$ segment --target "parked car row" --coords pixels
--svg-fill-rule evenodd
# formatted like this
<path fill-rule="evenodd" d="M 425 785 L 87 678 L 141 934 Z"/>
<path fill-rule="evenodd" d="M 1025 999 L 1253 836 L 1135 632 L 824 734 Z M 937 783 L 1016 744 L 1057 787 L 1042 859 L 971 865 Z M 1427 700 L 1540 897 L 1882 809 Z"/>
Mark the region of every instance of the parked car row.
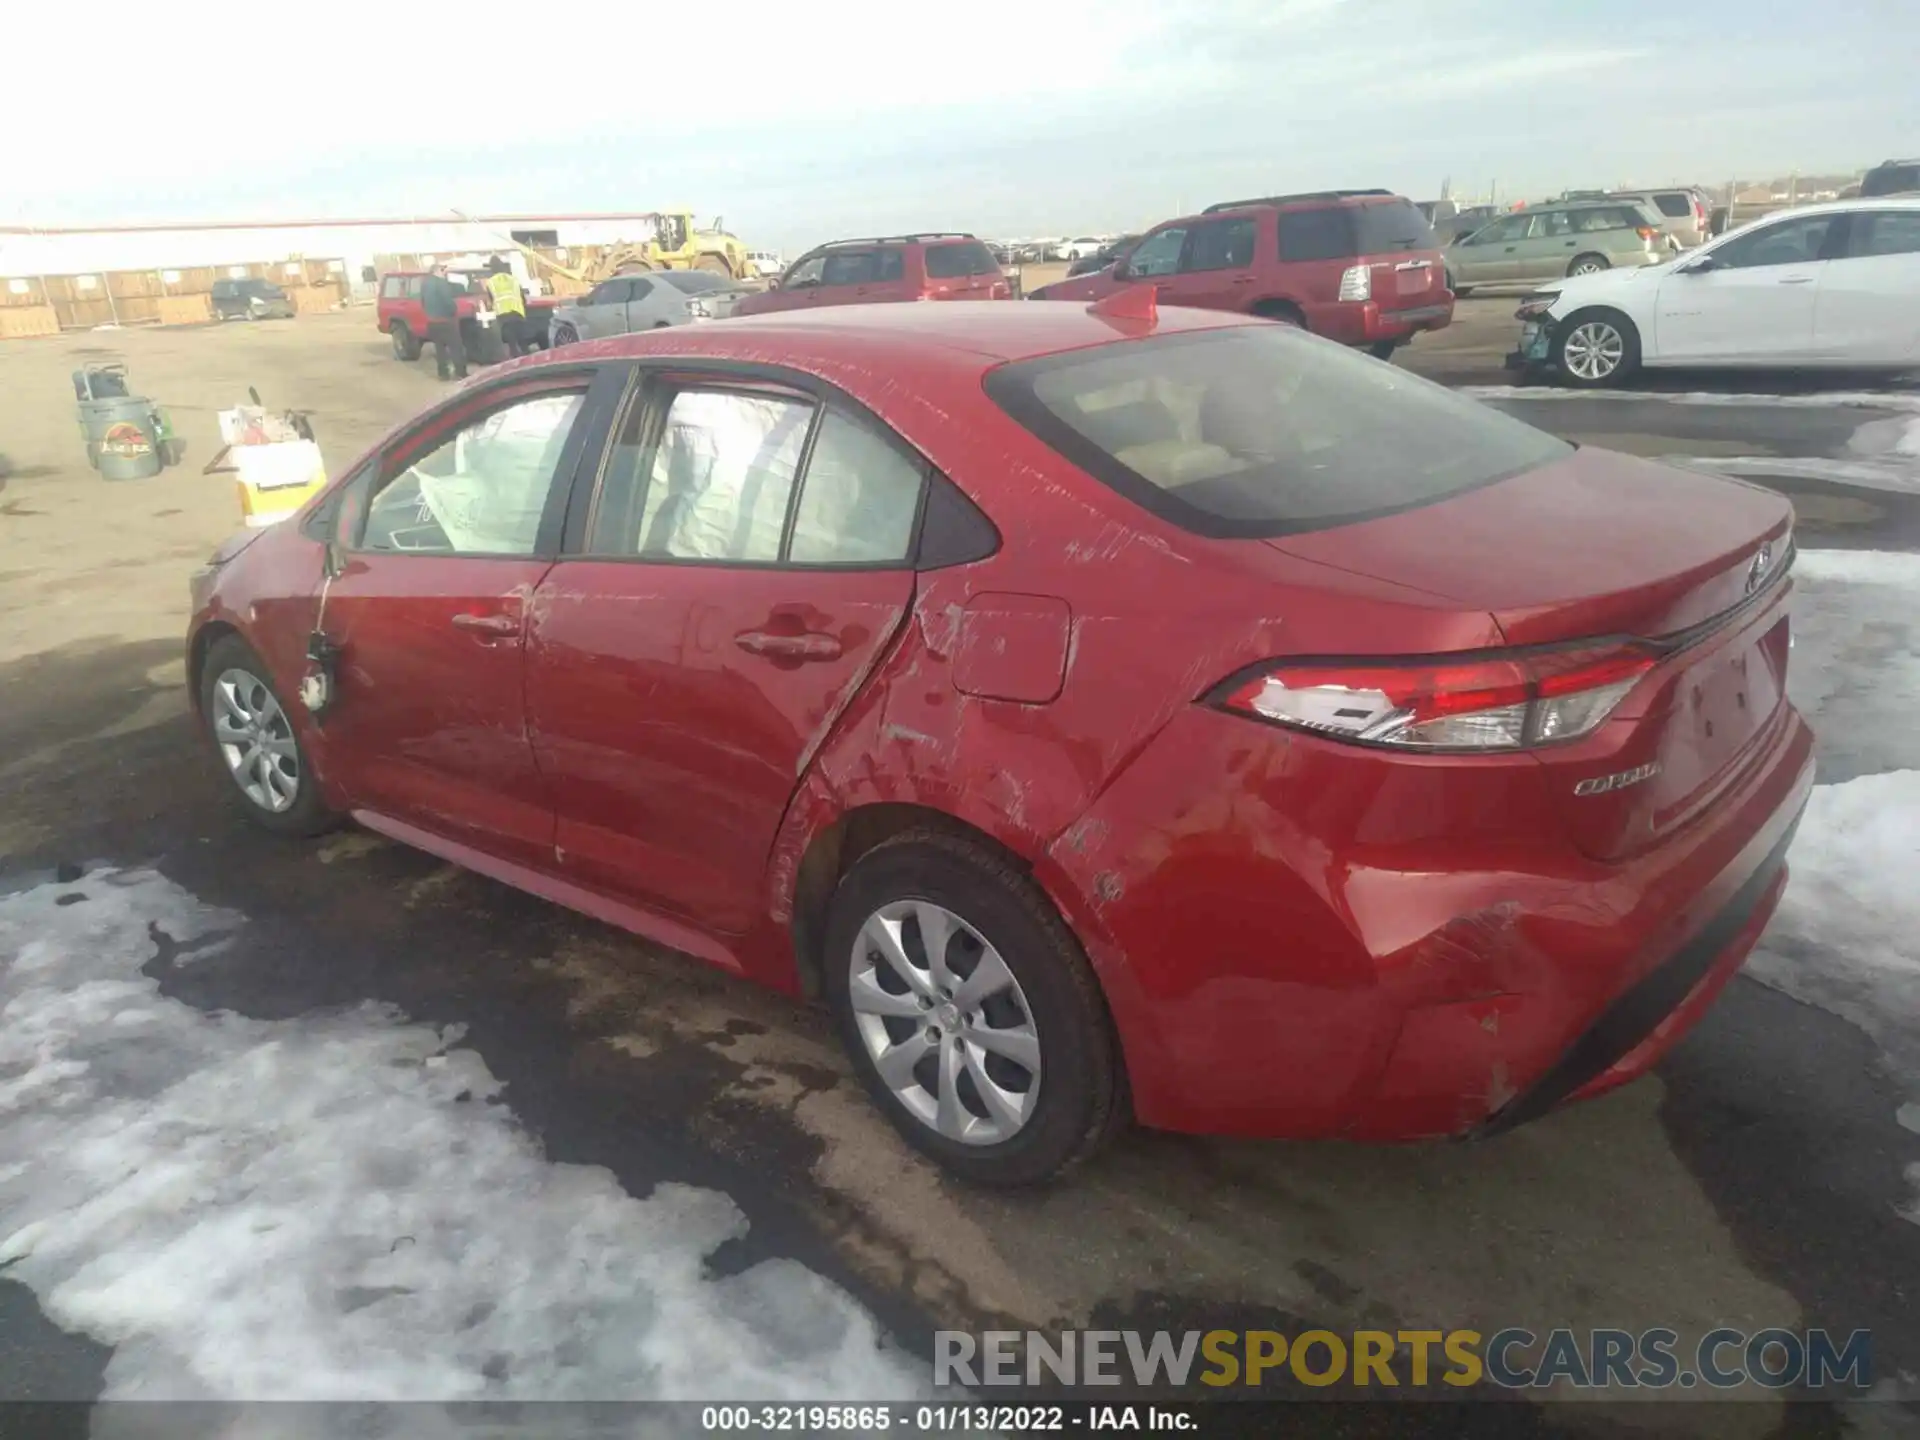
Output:
<path fill-rule="evenodd" d="M 1920 367 L 1920 196 L 1818 204 L 1757 220 L 1676 258 L 1604 272 L 1577 272 L 1527 298 L 1516 312 L 1524 327 L 1511 367 L 1551 369 L 1572 386 L 1616 385 L 1645 366 L 1784 367 L 1902 371 Z"/>

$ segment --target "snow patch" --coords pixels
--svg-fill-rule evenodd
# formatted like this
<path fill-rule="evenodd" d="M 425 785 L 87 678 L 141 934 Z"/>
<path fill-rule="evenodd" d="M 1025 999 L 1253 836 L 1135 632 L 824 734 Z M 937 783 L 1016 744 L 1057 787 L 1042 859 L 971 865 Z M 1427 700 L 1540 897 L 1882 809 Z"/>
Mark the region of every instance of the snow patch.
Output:
<path fill-rule="evenodd" d="M 1794 564 L 1793 647 L 1788 670 L 1790 696 L 1816 730 L 1821 777 L 1829 782 L 1887 770 L 1920 769 L 1920 684 L 1920 555 L 1869 551 L 1800 550 Z"/>
<path fill-rule="evenodd" d="M 724 1193 L 668 1183 L 635 1200 L 603 1168 L 551 1163 L 498 1099 L 501 1085 L 458 1039 L 373 1004 L 284 1022 L 205 1013 L 165 997 L 142 972 L 160 934 L 185 947 L 240 931 L 243 917 L 208 906 L 151 870 L 105 871 L 0 897 L 0 1259 L 57 1323 L 116 1347 L 106 1372 L 106 1398 L 256 1400 L 702 1399 L 907 1398 L 919 1391 L 907 1358 L 885 1345 L 872 1318 L 832 1283 L 792 1261 L 770 1260 L 723 1279 L 708 1274 L 705 1257 L 746 1230 L 745 1217 Z"/>
<path fill-rule="evenodd" d="M 1723 474 L 1817 479 L 1895 492 L 1920 493 L 1920 417 L 1897 416 L 1869 422 L 1857 428 L 1849 438 L 1846 455 L 1833 458 L 1766 456 L 1702 457 L 1679 455 L 1666 457 L 1669 461 Z"/>
<path fill-rule="evenodd" d="M 1458 393 L 1484 400 L 1593 400 L 1627 402 L 1656 402 L 1698 406 L 1749 406 L 1827 408 L 1867 408 L 1920 412 L 1920 390 L 1902 390 L 1871 392 L 1817 392 L 1797 394 L 1725 393 L 1711 392 L 1660 392 L 1629 390 L 1586 390 L 1549 386 L 1519 386 L 1487 385 L 1458 387 Z"/>
<path fill-rule="evenodd" d="M 1920 1101 L 1920 884 L 1920 770 L 1903 770 L 1815 787 L 1789 857 L 1790 880 L 1778 912 L 1747 964 L 1747 972 L 1761 982 L 1850 1021 L 1878 1042 L 1897 1084 Z M 1900 1213 L 1920 1225 L 1920 1163 L 1905 1170 L 1917 1196 Z M 1903 1122 L 1913 1113 L 1911 1100 L 1900 1111 Z"/>

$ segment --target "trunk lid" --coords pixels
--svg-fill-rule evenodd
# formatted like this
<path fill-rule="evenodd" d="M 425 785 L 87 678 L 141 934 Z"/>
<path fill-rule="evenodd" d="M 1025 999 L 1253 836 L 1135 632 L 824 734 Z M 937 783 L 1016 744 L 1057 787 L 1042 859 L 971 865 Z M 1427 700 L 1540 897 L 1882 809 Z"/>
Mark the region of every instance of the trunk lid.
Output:
<path fill-rule="evenodd" d="M 1584 448 L 1558 463 L 1394 516 L 1265 542 L 1291 555 L 1404 585 L 1489 614 L 1509 644 L 1517 647 L 1623 637 L 1660 642 L 1664 655 L 1599 730 L 1581 741 L 1537 749 L 1577 846 L 1594 858 L 1619 859 L 1646 848 L 1688 822 L 1738 779 L 1775 721 L 1785 696 L 1791 509 L 1786 499 L 1743 482 Z"/>

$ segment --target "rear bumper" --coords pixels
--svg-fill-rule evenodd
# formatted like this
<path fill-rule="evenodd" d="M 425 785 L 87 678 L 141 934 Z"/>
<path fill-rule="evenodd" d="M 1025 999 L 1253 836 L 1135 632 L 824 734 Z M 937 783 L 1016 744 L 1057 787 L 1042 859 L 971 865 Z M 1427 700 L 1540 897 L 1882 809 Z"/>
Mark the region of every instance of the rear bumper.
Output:
<path fill-rule="evenodd" d="M 1812 737 L 1800 715 L 1784 703 L 1746 776 L 1707 813 L 1659 846 L 1620 863 L 1593 861 L 1573 850 L 1539 765 L 1391 764 L 1315 738 L 1247 730 L 1252 722 L 1195 708 L 1177 718 L 1034 868 L 1083 940 L 1108 997 L 1143 1124 L 1198 1133 L 1395 1140 L 1456 1137 L 1519 1124 L 1566 1100 L 1600 1093 L 1645 1072 L 1694 1025 L 1759 938 L 1784 886 L 1784 852 L 1813 783 Z"/>
<path fill-rule="evenodd" d="M 1408 308 L 1392 308 L 1376 302 L 1341 302 L 1308 308 L 1308 323 L 1314 333 L 1350 345 L 1374 344 L 1383 341 L 1404 341 L 1421 332 L 1442 329 L 1451 323 L 1454 307 L 1451 295 L 1443 291 L 1444 299 Z"/>

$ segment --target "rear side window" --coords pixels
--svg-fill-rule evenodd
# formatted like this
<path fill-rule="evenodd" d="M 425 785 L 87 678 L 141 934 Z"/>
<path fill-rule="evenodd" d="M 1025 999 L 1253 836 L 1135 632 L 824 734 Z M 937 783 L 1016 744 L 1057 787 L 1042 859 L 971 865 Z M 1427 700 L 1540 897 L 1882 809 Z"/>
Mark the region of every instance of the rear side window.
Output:
<path fill-rule="evenodd" d="M 903 274 L 901 253 L 896 247 L 878 250 L 831 252 L 826 256 L 822 283 L 829 286 L 875 283 L 900 280 Z"/>
<path fill-rule="evenodd" d="M 1863 180 L 1860 192 L 1862 198 L 1920 190 L 1920 162 L 1881 166 L 1869 171 Z"/>
<path fill-rule="evenodd" d="M 1000 268 L 985 245 L 974 241 L 927 246 L 925 253 L 925 269 L 929 278 L 954 278 L 997 273 Z"/>
<path fill-rule="evenodd" d="M 1693 214 L 1691 197 L 1683 193 L 1663 193 L 1654 197 L 1660 211 L 1665 216 L 1672 218 L 1684 218 Z"/>
<path fill-rule="evenodd" d="M 1241 269 L 1252 265 L 1257 236 L 1257 222 L 1251 217 L 1237 217 L 1197 224 L 1192 228 L 1183 270 L 1190 272 Z"/>
<path fill-rule="evenodd" d="M 1356 252 L 1356 239 L 1350 211 L 1339 206 L 1325 209 L 1286 211 L 1279 212 L 1277 224 L 1279 253 L 1281 261 L 1310 261 L 1352 257 Z"/>
<path fill-rule="evenodd" d="M 1849 257 L 1856 258 L 1920 253 L 1920 210 L 1857 213 L 1852 217 L 1848 250 Z"/>
<path fill-rule="evenodd" d="M 1356 253 L 1364 255 L 1437 248 L 1437 241 L 1429 224 L 1412 203 L 1404 200 L 1392 201 L 1358 206 L 1351 211 L 1357 246 Z"/>
<path fill-rule="evenodd" d="M 1258 537 L 1321 528 L 1426 505 L 1570 455 L 1568 444 L 1448 390 L 1285 327 L 1248 326 L 1116 343 L 999 367 L 987 375 L 986 392 L 1010 415 L 1078 466 L 1150 511 L 1200 535 Z"/>

